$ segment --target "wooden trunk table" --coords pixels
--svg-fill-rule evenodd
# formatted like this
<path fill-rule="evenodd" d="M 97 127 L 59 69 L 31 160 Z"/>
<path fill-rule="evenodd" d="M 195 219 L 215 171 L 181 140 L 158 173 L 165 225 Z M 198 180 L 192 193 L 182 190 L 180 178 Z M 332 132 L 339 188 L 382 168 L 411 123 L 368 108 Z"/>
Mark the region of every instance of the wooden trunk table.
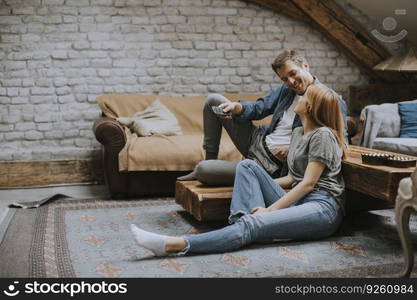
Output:
<path fill-rule="evenodd" d="M 213 221 L 226 220 L 229 214 L 230 205 L 233 189 L 232 187 L 209 187 L 205 186 L 198 181 L 177 181 L 176 184 L 175 196 L 176 202 L 180 205 L 195 218 L 200 221 Z"/>
<path fill-rule="evenodd" d="M 342 171 L 346 189 L 350 189 L 375 198 L 388 201 L 393 205 L 394 205 L 400 180 L 409 176 L 414 171 L 415 167 L 403 168 L 399 168 L 382 165 L 372 165 L 362 163 L 361 156 L 362 153 L 384 153 L 404 156 L 417 159 L 417 157 L 390 152 L 350 145 L 349 148 L 347 157 L 343 162 Z"/>
<path fill-rule="evenodd" d="M 347 192 L 347 205 L 349 205 L 349 196 L 356 197 L 360 195 L 361 201 L 374 200 L 385 203 L 384 207 L 393 207 L 395 202 L 399 181 L 404 178 L 409 176 L 416 167 L 404 168 L 397 168 L 381 165 L 371 165 L 362 163 L 361 154 L 370 152 L 396 154 L 395 153 L 366 148 L 350 145 L 347 157 L 343 162 L 342 170 Z M 228 216 L 233 189 L 232 187 L 212 187 L 206 186 L 197 181 L 176 181 L 175 201 L 179 204 L 199 221 L 205 221 L 226 220 Z M 369 209 L 376 205 L 373 201 L 371 206 L 361 205 Z M 356 193 L 348 193 L 351 191 Z"/>

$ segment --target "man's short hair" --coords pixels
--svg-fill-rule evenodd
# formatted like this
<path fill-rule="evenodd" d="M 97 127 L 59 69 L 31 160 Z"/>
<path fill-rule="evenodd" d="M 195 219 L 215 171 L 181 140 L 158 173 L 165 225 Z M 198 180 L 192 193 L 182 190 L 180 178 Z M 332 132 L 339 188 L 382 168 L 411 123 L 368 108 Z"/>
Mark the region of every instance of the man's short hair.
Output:
<path fill-rule="evenodd" d="M 290 60 L 300 67 L 302 67 L 303 64 L 307 62 L 305 58 L 302 54 L 295 50 L 286 50 L 282 52 L 277 56 L 272 64 L 272 68 L 275 72 L 283 66 L 286 61 Z"/>

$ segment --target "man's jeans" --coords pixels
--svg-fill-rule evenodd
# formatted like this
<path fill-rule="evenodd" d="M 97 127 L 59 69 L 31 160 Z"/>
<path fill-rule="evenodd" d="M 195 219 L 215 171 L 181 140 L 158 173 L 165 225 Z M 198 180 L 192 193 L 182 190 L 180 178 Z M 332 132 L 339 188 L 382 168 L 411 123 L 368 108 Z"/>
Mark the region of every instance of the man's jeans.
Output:
<path fill-rule="evenodd" d="M 224 127 L 239 152 L 245 157 L 247 158 L 252 135 L 256 128 L 251 121 L 242 122 L 238 122 L 230 118 L 219 118 L 212 110 L 211 106 L 219 106 L 220 104 L 229 102 L 231 101 L 220 94 L 210 94 L 206 99 L 203 111 L 203 122 L 204 132 L 203 149 L 207 152 L 215 154 L 218 154 L 222 129 Z"/>
<path fill-rule="evenodd" d="M 288 208 L 256 214 L 250 214 L 250 210 L 255 207 L 267 207 L 282 197 L 285 193 L 261 167 L 251 160 L 242 160 L 237 167 L 229 220 L 232 224 L 221 229 L 201 234 L 183 236 L 188 244 L 186 252 L 193 253 L 221 253 L 237 249 L 253 242 L 280 240 L 307 240 L 320 239 L 331 235 L 336 232 L 343 218 L 342 210 L 338 202 L 325 190 L 314 190 Z"/>
<path fill-rule="evenodd" d="M 215 115 L 210 107 L 218 105 L 231 101 L 219 94 L 210 94 L 206 99 L 203 111 L 204 136 L 203 147 L 205 151 L 213 156 L 217 156 L 222 132 L 222 127 L 224 127 L 236 147 L 243 157 L 252 159 L 262 166 L 270 175 L 275 174 L 280 171 L 282 164 L 271 160 L 262 142 L 263 134 L 259 128 L 251 123 L 253 121 L 240 121 L 230 118 L 221 118 Z M 199 163 L 196 169 L 196 178 L 203 183 L 211 185 L 231 185 L 234 179 L 237 162 L 233 163 L 219 160 L 215 161 L 211 160 L 207 160 Z"/>

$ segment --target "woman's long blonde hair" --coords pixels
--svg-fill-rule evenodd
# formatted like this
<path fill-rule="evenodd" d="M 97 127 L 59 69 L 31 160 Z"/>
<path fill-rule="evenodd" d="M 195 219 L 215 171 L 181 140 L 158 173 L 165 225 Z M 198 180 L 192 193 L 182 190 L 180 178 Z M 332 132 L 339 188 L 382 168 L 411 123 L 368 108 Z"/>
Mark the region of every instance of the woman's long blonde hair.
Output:
<path fill-rule="evenodd" d="M 320 126 L 324 126 L 330 129 L 333 133 L 339 145 L 343 151 L 343 157 L 344 159 L 346 154 L 345 135 L 345 123 L 342 114 L 338 95 L 332 90 L 320 84 L 311 84 L 307 89 L 305 94 L 307 98 L 308 102 L 311 106 L 311 110 L 310 115 L 315 123 Z"/>

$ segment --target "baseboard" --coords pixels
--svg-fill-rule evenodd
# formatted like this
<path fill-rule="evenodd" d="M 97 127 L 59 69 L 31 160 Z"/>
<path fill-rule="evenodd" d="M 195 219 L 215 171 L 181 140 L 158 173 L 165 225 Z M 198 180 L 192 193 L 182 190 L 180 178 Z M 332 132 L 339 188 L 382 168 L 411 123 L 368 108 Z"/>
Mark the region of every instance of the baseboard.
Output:
<path fill-rule="evenodd" d="M 46 161 L 20 161 L 0 162 L 0 187 L 17 187 L 40 186 L 60 184 L 69 184 L 95 182 L 104 183 L 104 173 L 101 160 L 95 159 L 84 159 L 82 160 L 68 160 Z"/>

